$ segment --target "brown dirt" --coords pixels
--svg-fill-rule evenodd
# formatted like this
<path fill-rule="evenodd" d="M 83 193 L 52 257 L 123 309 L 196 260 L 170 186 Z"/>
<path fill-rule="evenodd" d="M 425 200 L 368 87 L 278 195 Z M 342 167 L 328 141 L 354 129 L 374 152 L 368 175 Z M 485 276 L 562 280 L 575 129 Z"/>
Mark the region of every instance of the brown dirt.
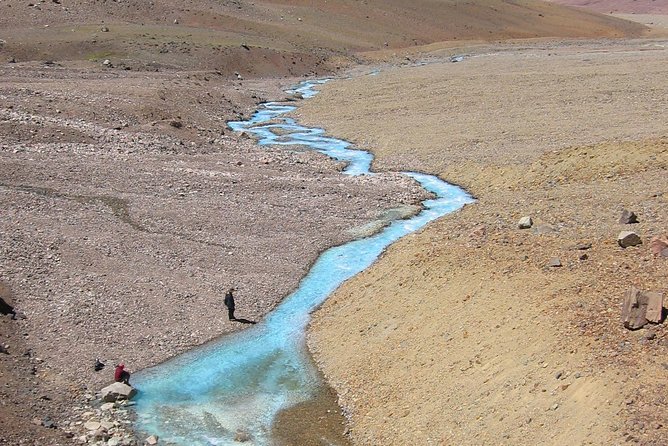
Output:
<path fill-rule="evenodd" d="M 376 169 L 412 169 L 435 173 L 472 191 L 480 201 L 393 245 L 373 267 L 345 284 L 315 315 L 308 341 L 329 382 L 334 386 L 351 421 L 351 434 L 355 444 L 556 444 L 664 444 L 668 414 L 663 377 L 668 336 L 664 325 L 634 332 L 624 330 L 619 319 L 623 293 L 630 285 L 666 293 L 666 259 L 653 257 L 646 244 L 652 236 L 667 232 L 668 202 L 664 191 L 668 167 L 667 125 L 663 118 L 668 101 L 666 51 L 662 41 L 639 41 L 620 44 L 578 43 L 502 48 L 470 48 L 464 62 L 389 69 L 381 74 L 326 84 L 323 93 L 298 110 L 302 119 L 317 123 L 377 154 Z M 623 250 L 614 239 L 624 229 L 637 230 L 645 244 Z M 641 214 L 640 223 L 630 228 L 616 223 L 623 207 Z M 531 214 L 539 230 L 518 230 L 516 224 L 521 216 Z M 561 259 L 562 268 L 547 266 L 554 257 Z M 590 249 L 578 250 L 578 244 L 592 244 Z"/>
<path fill-rule="evenodd" d="M 0 16 L 0 60 L 13 58 L 19 61 L 87 61 L 101 63 L 108 58 L 116 68 L 136 70 L 163 70 L 168 68 L 215 70 L 229 78 L 234 76 L 319 75 L 336 68 L 353 58 L 353 52 L 387 48 L 402 48 L 449 40 L 486 40 L 537 37 L 619 37 L 639 36 L 647 30 L 639 24 L 531 0 L 516 2 L 493 0 L 467 2 L 422 0 L 408 3 L 400 0 L 359 2 L 350 0 L 306 2 L 294 1 L 227 1 L 201 0 L 175 3 L 165 0 L 150 3 L 125 0 L 113 3 L 73 0 L 66 3 L 44 2 L 29 5 L 19 0 L 5 0 L 0 8 L 5 13 Z"/>

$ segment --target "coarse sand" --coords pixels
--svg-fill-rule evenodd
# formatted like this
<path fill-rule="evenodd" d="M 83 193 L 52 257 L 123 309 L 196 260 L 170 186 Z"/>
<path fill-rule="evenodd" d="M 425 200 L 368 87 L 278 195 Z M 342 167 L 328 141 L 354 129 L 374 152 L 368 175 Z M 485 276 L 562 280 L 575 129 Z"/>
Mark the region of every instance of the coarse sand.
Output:
<path fill-rule="evenodd" d="M 668 124 L 664 118 L 668 109 L 668 54 L 664 40 L 609 43 L 566 42 L 509 48 L 470 48 L 461 62 L 451 63 L 444 52 L 440 62 L 418 67 L 389 68 L 379 74 L 328 83 L 321 94 L 298 110 L 300 119 L 318 124 L 376 154 L 377 170 L 412 169 L 435 173 L 470 190 L 479 201 L 390 247 L 373 267 L 346 283 L 315 315 L 309 333 L 309 345 L 349 416 L 353 442 L 360 445 L 453 444 L 480 445 L 663 444 L 668 416 L 664 374 L 668 334 L 663 325 L 633 332 L 624 329 L 619 316 L 624 292 L 631 286 L 666 293 L 668 259 L 653 256 L 647 245 L 651 238 L 667 232 Z M 644 245 L 623 249 L 615 243 L 618 232 L 630 229 L 640 234 Z M 628 227 L 617 222 L 623 208 L 637 212 L 640 223 Z M 516 223 L 523 216 L 533 217 L 534 228 L 520 231 Z"/>

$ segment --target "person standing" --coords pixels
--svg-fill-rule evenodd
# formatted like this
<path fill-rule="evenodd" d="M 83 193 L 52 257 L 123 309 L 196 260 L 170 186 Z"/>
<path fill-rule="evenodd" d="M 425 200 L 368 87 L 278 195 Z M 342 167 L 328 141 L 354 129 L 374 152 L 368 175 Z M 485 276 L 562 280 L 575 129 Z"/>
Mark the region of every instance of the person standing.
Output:
<path fill-rule="evenodd" d="M 230 321 L 232 321 L 236 319 L 234 315 L 235 307 L 235 302 L 233 294 L 234 288 L 229 288 L 226 294 L 224 299 L 224 303 L 228 310 L 228 316 Z"/>

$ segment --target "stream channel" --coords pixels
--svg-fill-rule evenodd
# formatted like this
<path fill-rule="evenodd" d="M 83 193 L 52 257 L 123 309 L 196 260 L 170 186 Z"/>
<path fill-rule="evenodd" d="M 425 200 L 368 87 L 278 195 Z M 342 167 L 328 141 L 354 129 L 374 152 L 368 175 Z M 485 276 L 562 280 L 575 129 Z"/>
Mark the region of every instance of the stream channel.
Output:
<path fill-rule="evenodd" d="M 228 335 L 176 357 L 162 364 L 135 374 L 132 381 L 139 391 L 136 403 L 137 431 L 159 436 L 160 444 L 203 446 L 218 445 L 239 445 L 234 436 L 241 432 L 250 439 L 244 444 L 255 445 L 272 445 L 271 428 L 276 415 L 282 410 L 312 398 L 323 384 L 309 356 L 306 344 L 306 330 L 310 315 L 339 285 L 371 265 L 388 246 L 402 237 L 423 227 L 428 223 L 473 201 L 465 191 L 430 175 L 406 172 L 425 188 L 435 194 L 436 198 L 423 201 L 423 211 L 409 219 L 395 221 L 375 235 L 331 248 L 322 253 L 294 292 L 285 298 L 263 321 L 244 330 Z M 279 116 L 294 110 L 294 106 L 271 102 L 263 105 L 248 121 L 227 123 L 233 130 L 247 132 L 258 137 L 260 145 L 304 145 L 336 159 L 348 162 L 344 175 L 374 175 L 370 171 L 372 156 L 369 152 L 351 149 L 349 142 L 325 136 L 323 129 L 301 127 L 291 118 Z M 303 83 L 287 93 L 299 93 L 306 99 L 318 94 L 315 88 L 327 80 L 317 80 Z"/>

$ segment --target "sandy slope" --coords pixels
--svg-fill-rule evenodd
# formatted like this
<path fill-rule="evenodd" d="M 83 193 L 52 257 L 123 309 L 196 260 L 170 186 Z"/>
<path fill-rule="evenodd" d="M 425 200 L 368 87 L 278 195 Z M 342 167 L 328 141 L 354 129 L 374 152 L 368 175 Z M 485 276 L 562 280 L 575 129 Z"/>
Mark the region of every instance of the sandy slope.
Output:
<path fill-rule="evenodd" d="M 668 96 L 665 81 L 668 56 L 662 42 L 634 42 L 612 46 L 600 44 L 549 45 L 514 51 L 470 50 L 479 57 L 415 68 L 390 69 L 380 75 L 329 83 L 322 94 L 299 110 L 303 119 L 319 124 L 376 152 L 378 169 L 415 169 L 436 173 L 469 189 L 480 201 L 391 247 L 373 268 L 347 283 L 316 315 L 310 331 L 310 344 L 351 419 L 355 444 L 447 444 L 492 445 L 663 444 L 668 417 L 663 360 L 668 344 L 668 334 L 662 325 L 649 332 L 630 332 L 620 327 L 619 310 L 623 293 L 631 284 L 666 293 L 666 259 L 653 258 L 646 244 L 651 237 L 666 231 L 668 216 L 665 183 L 668 173 L 668 149 L 665 113 Z M 616 222 L 622 208 L 634 209 L 642 222 L 631 229 L 642 235 L 645 246 L 623 250 L 614 243 L 617 233 L 626 228 Z M 540 230 L 520 231 L 515 224 L 522 215 L 532 215 Z M 548 267 L 552 258 L 559 258 L 563 267 Z M 590 243 L 591 249 L 577 250 L 576 245 Z"/>

